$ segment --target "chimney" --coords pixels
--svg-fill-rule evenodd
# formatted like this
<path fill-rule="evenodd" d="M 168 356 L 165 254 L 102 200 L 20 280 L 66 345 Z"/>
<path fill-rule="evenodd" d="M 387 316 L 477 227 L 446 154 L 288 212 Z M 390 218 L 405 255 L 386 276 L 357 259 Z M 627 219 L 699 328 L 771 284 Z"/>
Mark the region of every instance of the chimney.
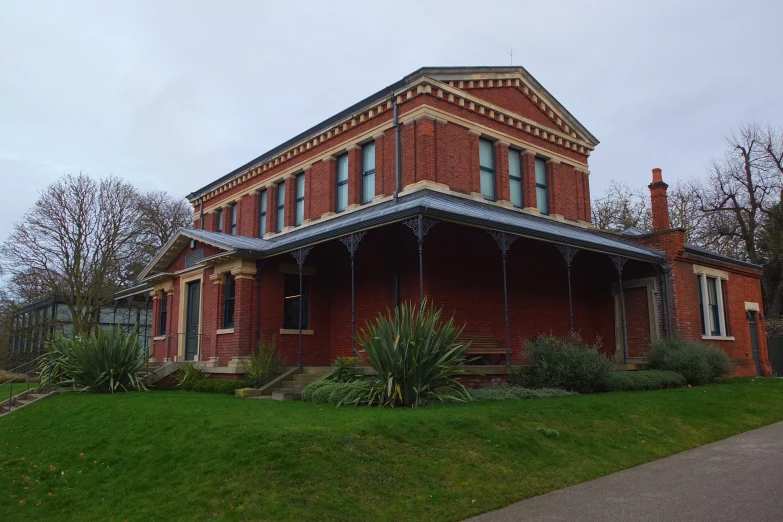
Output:
<path fill-rule="evenodd" d="M 652 169 L 653 180 L 649 187 L 651 195 L 652 223 L 652 227 L 653 231 L 659 231 L 670 229 L 668 206 L 667 190 L 668 186 L 662 179 L 662 170 L 659 168 Z"/>

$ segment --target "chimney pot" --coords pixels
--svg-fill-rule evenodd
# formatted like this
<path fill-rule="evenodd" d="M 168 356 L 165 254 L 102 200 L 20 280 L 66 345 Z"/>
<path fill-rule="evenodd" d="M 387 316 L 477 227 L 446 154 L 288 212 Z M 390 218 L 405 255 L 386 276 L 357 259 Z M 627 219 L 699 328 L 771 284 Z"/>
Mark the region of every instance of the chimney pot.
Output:
<path fill-rule="evenodd" d="M 654 168 L 652 169 L 653 179 L 653 183 L 658 182 L 662 182 L 662 170 L 659 168 Z"/>

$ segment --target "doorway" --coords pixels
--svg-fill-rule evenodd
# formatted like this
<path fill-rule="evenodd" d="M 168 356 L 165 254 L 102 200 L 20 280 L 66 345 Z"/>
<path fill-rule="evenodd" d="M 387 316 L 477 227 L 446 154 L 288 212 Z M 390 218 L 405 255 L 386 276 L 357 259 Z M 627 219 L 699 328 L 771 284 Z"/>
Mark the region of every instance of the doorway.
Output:
<path fill-rule="evenodd" d="M 187 284 L 186 330 L 185 349 L 185 361 L 194 361 L 198 355 L 200 323 L 200 291 L 201 281 L 192 281 Z"/>
<path fill-rule="evenodd" d="M 755 366 L 755 372 L 756 376 L 761 376 L 761 367 L 760 363 L 758 342 L 757 323 L 757 318 L 758 312 L 754 311 L 747 311 L 747 316 L 749 321 L 752 355 Z"/>

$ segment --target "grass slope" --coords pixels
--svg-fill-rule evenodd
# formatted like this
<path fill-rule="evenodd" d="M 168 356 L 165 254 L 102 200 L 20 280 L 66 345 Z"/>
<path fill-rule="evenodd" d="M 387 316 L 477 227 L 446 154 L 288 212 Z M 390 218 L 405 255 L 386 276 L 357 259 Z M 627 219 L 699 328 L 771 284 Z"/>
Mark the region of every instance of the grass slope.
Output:
<path fill-rule="evenodd" d="M 27 383 L 21 382 L 23 383 L 13 383 L 13 391 L 11 388 L 11 383 L 0 384 L 0 402 L 9 399 L 12 392 L 14 397 L 15 396 L 22 392 L 27 391 L 28 387 Z M 30 389 L 36 388 L 39 384 L 36 382 L 29 383 Z"/>
<path fill-rule="evenodd" d="M 500 401 L 400 410 L 338 408 L 301 403 L 283 403 L 186 392 L 160 392 L 101 395 L 64 394 L 0 419 L 0 520 L 280 520 L 456 520 L 661 457 L 783 419 L 783 380 L 758 379 L 733 381 L 708 387 L 523 401 Z M 546 438 L 537 428 L 555 428 L 561 436 Z"/>

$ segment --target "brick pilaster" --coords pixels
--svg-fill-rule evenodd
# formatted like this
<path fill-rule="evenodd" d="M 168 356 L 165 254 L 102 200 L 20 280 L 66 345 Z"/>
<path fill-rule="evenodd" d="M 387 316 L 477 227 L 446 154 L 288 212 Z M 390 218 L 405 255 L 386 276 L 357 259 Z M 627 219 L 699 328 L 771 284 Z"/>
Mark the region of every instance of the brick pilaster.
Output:
<path fill-rule="evenodd" d="M 469 186 L 470 193 L 480 192 L 480 161 L 479 142 L 480 134 L 472 129 L 468 131 L 468 145 L 470 161 Z"/>
<path fill-rule="evenodd" d="M 435 181 L 436 177 L 435 150 L 435 119 L 429 115 L 417 118 L 414 122 L 416 139 L 415 148 L 415 154 L 416 158 L 415 163 L 414 182 L 425 180 Z"/>
<path fill-rule="evenodd" d="M 509 153 L 509 142 L 498 141 L 495 145 L 495 164 L 496 196 L 497 201 L 510 203 L 510 185 L 508 157 Z"/>
<path fill-rule="evenodd" d="M 521 156 L 522 166 L 523 203 L 524 208 L 530 210 L 537 210 L 536 184 L 535 179 L 535 153 L 524 151 Z"/>
<path fill-rule="evenodd" d="M 558 197 L 556 197 L 558 188 L 559 181 L 557 171 L 560 165 L 559 161 L 549 159 L 546 163 L 547 185 L 548 207 L 549 214 L 551 215 L 560 213 Z"/>
<path fill-rule="evenodd" d="M 347 148 L 348 154 L 348 206 L 358 206 L 361 202 L 361 183 L 362 155 L 361 147 L 354 145 Z"/>

